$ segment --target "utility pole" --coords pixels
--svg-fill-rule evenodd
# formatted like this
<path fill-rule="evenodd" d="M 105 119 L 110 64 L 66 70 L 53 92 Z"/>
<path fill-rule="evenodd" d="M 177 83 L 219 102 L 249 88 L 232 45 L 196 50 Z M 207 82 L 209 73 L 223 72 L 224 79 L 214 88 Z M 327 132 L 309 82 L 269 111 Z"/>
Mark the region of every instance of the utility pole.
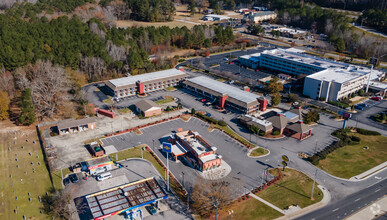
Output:
<path fill-rule="evenodd" d="M 366 93 L 368 93 L 369 86 L 370 82 L 370 80 L 372 73 L 374 65 L 373 63 L 371 66 L 371 70 L 369 75 L 366 89 Z"/>
<path fill-rule="evenodd" d="M 169 186 L 169 154 L 167 151 L 167 191 L 169 192 L 170 191 Z"/>
<path fill-rule="evenodd" d="M 313 183 L 311 196 L 311 200 L 314 200 L 313 196 L 314 192 L 315 183 L 317 174 L 317 169 L 316 169 Z"/>
<path fill-rule="evenodd" d="M 154 139 L 152 139 L 153 145 L 153 151 L 155 151 L 154 144 Z"/>

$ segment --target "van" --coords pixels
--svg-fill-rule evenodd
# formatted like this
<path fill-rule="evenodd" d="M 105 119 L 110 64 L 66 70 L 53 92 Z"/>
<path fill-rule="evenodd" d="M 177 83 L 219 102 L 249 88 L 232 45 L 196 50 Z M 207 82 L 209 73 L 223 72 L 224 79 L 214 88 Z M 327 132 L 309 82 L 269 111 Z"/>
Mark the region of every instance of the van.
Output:
<path fill-rule="evenodd" d="M 109 172 L 105 173 L 104 173 L 97 176 L 97 181 L 102 181 L 108 179 L 112 177 L 112 174 Z"/>

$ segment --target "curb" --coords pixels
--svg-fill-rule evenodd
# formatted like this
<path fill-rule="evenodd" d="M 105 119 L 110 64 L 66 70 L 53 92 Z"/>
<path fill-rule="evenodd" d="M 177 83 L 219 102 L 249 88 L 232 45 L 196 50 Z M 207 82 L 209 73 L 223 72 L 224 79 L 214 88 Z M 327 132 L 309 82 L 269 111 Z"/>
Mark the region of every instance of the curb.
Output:
<path fill-rule="evenodd" d="M 258 146 L 256 147 L 255 147 L 249 150 L 247 154 L 248 157 L 251 158 L 258 158 L 265 157 L 269 155 L 270 155 L 270 152 L 271 153 L 269 149 L 266 149 L 268 152 L 269 153 L 260 156 L 250 156 L 250 155 L 253 150 L 261 148 L 264 149 L 265 152 L 265 149 L 265 148 Z"/>

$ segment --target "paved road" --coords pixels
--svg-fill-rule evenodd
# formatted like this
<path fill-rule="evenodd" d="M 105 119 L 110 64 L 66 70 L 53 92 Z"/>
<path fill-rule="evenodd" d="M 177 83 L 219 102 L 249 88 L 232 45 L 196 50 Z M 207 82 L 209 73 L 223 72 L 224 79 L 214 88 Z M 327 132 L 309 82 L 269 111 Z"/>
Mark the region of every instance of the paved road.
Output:
<path fill-rule="evenodd" d="M 303 220 L 306 219 L 342 219 L 350 215 L 368 205 L 373 204 L 373 202 L 386 195 L 387 193 L 387 188 L 386 186 L 387 182 L 387 178 L 377 183 L 360 191 L 348 196 L 343 199 L 330 204 L 322 208 L 307 214 L 297 219 Z"/>

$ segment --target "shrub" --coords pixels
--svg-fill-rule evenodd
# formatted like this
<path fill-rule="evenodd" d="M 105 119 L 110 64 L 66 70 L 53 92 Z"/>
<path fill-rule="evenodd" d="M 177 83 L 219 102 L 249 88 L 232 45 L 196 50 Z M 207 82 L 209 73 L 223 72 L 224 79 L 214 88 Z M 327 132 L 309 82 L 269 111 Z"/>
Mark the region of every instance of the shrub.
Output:
<path fill-rule="evenodd" d="M 360 134 L 366 135 L 377 136 L 381 135 L 379 132 L 375 131 L 368 130 L 359 128 L 357 128 L 357 132 Z"/>
<path fill-rule="evenodd" d="M 260 132 L 259 133 L 260 136 L 265 136 L 265 132 L 262 131 Z"/>
<path fill-rule="evenodd" d="M 218 124 L 221 126 L 227 126 L 227 123 L 225 121 L 221 120 L 217 122 L 219 123 Z"/>
<path fill-rule="evenodd" d="M 351 136 L 351 140 L 354 142 L 360 142 L 361 140 L 359 137 L 355 136 Z"/>
<path fill-rule="evenodd" d="M 278 131 L 274 131 L 272 134 L 275 136 L 280 134 L 280 132 Z"/>

